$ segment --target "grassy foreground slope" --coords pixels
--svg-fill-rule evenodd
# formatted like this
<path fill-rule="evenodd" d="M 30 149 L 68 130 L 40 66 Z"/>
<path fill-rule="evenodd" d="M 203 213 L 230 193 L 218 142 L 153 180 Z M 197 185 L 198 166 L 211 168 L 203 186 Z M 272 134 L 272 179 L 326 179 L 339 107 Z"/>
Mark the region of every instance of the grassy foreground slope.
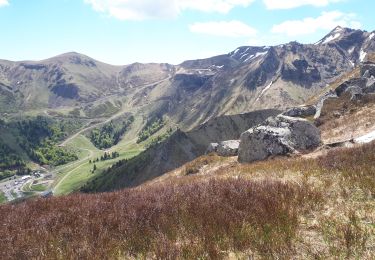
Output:
<path fill-rule="evenodd" d="M 239 164 L 232 158 L 223 159 L 212 155 L 201 157 L 185 166 L 137 188 L 102 194 L 76 194 L 64 197 L 34 200 L 19 204 L 0 206 L 0 240 L 1 244 L 0 257 L 4 259 L 37 258 L 85 259 L 128 258 L 193 259 L 248 258 L 317 259 L 338 258 L 373 259 L 375 255 L 373 248 L 375 241 L 375 169 L 373 165 L 375 142 L 366 145 L 332 150 L 318 157 L 277 158 L 272 160 L 250 164 Z M 195 174 L 186 175 L 189 167 L 196 167 Z"/>

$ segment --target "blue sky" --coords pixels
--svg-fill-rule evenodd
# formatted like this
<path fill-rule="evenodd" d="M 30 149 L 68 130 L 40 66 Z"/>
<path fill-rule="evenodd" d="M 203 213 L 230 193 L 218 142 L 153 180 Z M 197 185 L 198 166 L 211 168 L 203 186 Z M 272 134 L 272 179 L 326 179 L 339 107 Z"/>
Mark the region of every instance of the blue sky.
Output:
<path fill-rule="evenodd" d="M 276 45 L 295 40 L 304 43 L 315 43 L 337 25 L 361 29 L 371 31 L 375 30 L 375 20 L 373 16 L 375 1 L 365 0 L 0 0 L 0 58 L 11 60 L 40 60 L 66 52 L 76 51 L 111 64 L 128 64 L 134 62 L 166 62 L 177 64 L 184 60 L 208 57 L 229 52 L 240 46 L 247 45 Z"/>

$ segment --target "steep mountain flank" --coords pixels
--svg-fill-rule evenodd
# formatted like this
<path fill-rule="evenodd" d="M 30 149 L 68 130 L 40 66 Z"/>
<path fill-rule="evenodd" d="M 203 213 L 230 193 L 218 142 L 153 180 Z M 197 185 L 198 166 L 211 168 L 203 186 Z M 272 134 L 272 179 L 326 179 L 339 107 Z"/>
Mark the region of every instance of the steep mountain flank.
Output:
<path fill-rule="evenodd" d="M 280 110 L 261 110 L 257 111 L 233 116 L 223 116 L 210 120 L 206 123 L 190 131 L 186 132 L 179 130 L 162 143 L 153 146 L 139 155 L 129 160 L 114 166 L 106 172 L 86 185 L 82 190 L 87 192 L 102 191 L 107 191 L 127 187 L 136 186 L 148 180 L 158 177 L 164 173 L 179 167 L 185 163 L 194 159 L 204 154 L 209 144 L 223 140 L 238 139 L 241 133 L 253 126 L 263 122 L 266 118 L 279 114 Z"/>

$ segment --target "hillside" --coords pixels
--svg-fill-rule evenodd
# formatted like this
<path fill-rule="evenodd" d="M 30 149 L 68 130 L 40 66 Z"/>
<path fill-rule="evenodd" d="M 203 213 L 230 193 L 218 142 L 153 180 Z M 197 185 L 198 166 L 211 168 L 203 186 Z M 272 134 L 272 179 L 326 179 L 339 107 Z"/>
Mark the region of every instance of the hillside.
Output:
<path fill-rule="evenodd" d="M 222 140 L 238 139 L 241 133 L 250 127 L 260 123 L 270 116 L 273 116 L 281 112 L 277 110 L 261 110 L 244 114 L 229 116 L 223 116 L 212 119 L 206 123 L 190 131 L 185 132 L 178 130 L 165 140 L 157 143 L 137 156 L 127 161 L 120 162 L 113 166 L 101 175 L 90 182 L 82 188 L 82 191 L 91 192 L 106 191 L 139 185 L 148 180 L 155 178 L 188 162 L 204 154 L 209 144 L 213 142 L 218 142 Z"/>

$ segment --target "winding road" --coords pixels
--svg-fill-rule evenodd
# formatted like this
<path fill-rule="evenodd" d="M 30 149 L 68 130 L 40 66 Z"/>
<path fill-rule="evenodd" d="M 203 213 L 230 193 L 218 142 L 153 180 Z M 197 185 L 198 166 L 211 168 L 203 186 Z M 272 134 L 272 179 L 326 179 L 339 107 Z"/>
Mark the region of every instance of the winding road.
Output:
<path fill-rule="evenodd" d="M 80 164 L 79 165 L 68 172 L 59 180 L 58 181 L 52 189 L 54 194 L 55 194 L 55 192 L 64 180 L 69 177 L 71 173 L 78 169 L 88 162 L 84 162 L 86 161 L 93 157 L 94 152 L 91 150 L 83 148 L 78 148 L 89 152 L 89 155 L 86 157 L 72 164 L 70 164 L 57 170 L 55 170 L 55 172 L 59 171 L 68 167 L 70 167 L 76 164 Z"/>

